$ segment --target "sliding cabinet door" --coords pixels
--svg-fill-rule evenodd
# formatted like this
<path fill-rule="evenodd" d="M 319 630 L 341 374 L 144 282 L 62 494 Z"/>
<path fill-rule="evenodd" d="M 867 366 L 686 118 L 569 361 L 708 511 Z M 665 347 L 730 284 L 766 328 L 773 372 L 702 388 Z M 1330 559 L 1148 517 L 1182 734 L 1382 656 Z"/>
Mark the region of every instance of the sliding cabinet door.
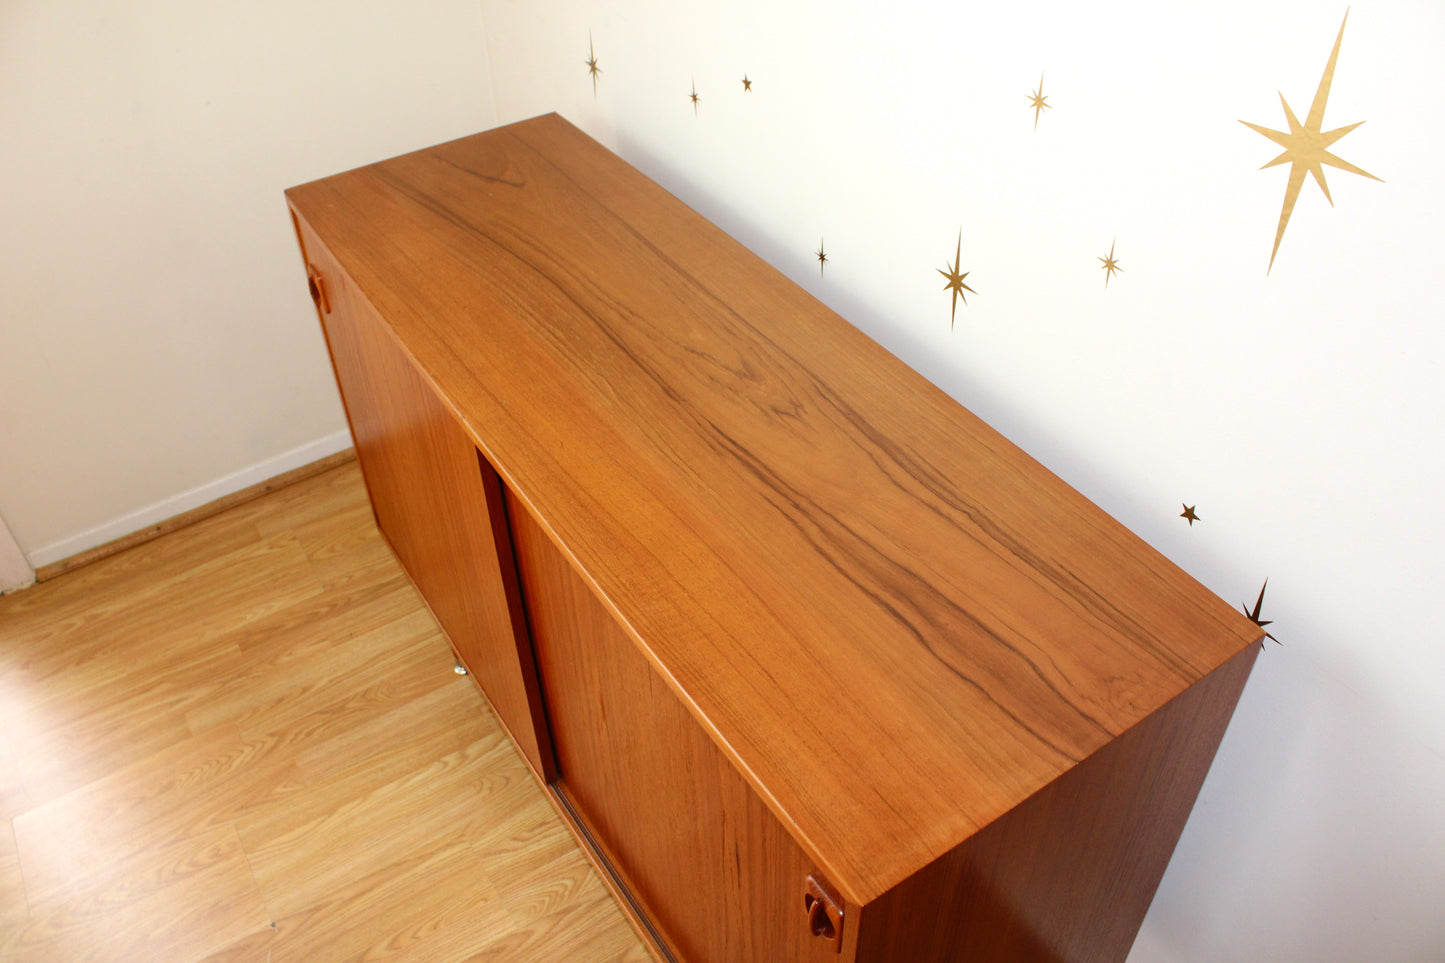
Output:
<path fill-rule="evenodd" d="M 304 221 L 298 227 L 317 304 L 378 524 L 463 660 L 487 695 L 520 750 L 544 778 L 551 773 L 551 758 L 507 533 L 499 479 L 466 433 L 420 375 L 385 324 L 353 286 Z"/>
<path fill-rule="evenodd" d="M 558 762 L 556 787 L 677 959 L 690 963 L 829 963 L 845 959 L 825 937 L 810 933 L 804 886 L 814 867 L 574 570 L 523 506 L 509 498 L 513 535 Z"/>

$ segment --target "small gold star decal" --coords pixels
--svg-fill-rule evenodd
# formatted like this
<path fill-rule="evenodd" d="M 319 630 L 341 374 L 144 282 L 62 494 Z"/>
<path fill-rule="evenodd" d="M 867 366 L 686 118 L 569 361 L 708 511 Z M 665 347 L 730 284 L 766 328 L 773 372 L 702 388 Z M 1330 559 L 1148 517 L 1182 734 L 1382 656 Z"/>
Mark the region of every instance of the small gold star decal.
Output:
<path fill-rule="evenodd" d="M 742 79 L 742 84 L 745 92 L 750 92 L 751 90 L 752 82 L 745 73 Z"/>
<path fill-rule="evenodd" d="M 598 65 L 598 61 L 595 54 L 592 37 L 589 31 L 589 57 L 585 62 L 588 67 L 594 88 L 594 98 L 596 98 L 597 92 L 597 83 L 598 77 L 602 71 Z"/>
<path fill-rule="evenodd" d="M 1326 149 L 1363 123 L 1364 121 L 1323 132 L 1323 117 L 1348 15 L 1347 11 L 1305 121 L 1302 125 L 1280 92 L 1280 97 L 1289 127 L 1288 134 L 1240 120 L 1241 123 L 1286 149 L 1282 153 L 1264 165 L 1261 169 L 1289 163 L 1291 168 L 1269 265 L 1270 270 L 1307 173 L 1311 175 L 1332 207 L 1333 203 L 1324 175 L 1323 166 L 1331 166 L 1376 180 L 1381 179 L 1341 159 Z"/>
<path fill-rule="evenodd" d="M 690 95 L 690 100 L 694 108 L 696 118 L 697 115 L 698 106 L 700 99 L 695 87 L 695 79 L 692 84 L 692 87 Z"/>
<path fill-rule="evenodd" d="M 1191 506 L 1181 503 L 1184 510 L 1179 517 L 1187 519 L 1191 528 L 1194 522 L 1200 520 L 1195 512 L 1195 506 Z"/>
<path fill-rule="evenodd" d="M 1111 240 L 1111 248 L 1108 256 L 1098 258 L 1102 263 L 1102 268 L 1106 273 L 1106 288 L 1113 273 L 1118 272 L 1122 273 L 1122 269 L 1114 255 L 1115 246 L 1115 242 Z"/>
<path fill-rule="evenodd" d="M 820 277 L 824 272 L 824 268 L 828 259 L 826 255 L 822 238 L 820 238 L 820 247 L 815 253 L 817 259 L 820 267 Z"/>
<path fill-rule="evenodd" d="M 1029 95 L 1031 105 L 1035 112 L 1034 125 L 1034 130 L 1036 131 L 1039 118 L 1043 109 L 1052 109 L 1051 105 L 1047 104 L 1047 96 L 1042 94 L 1043 79 L 1044 75 L 1041 73 L 1040 83 L 1037 89 Z"/>
<path fill-rule="evenodd" d="M 958 300 L 962 298 L 967 307 L 967 301 L 963 294 L 964 291 L 977 294 L 973 289 L 964 283 L 964 279 L 968 276 L 968 272 L 959 273 L 959 269 L 961 257 L 961 229 L 960 229 L 954 264 L 947 270 L 939 269 L 938 272 L 948 280 L 944 290 L 952 292 L 952 305 L 950 323 L 950 330 L 953 330 Z"/>
<path fill-rule="evenodd" d="M 1261 615 L 1262 603 L 1269 579 L 1266 579 L 1252 611 L 1246 606 L 1242 605 L 1243 610 L 1247 617 L 1258 626 L 1262 628 L 1272 624 L 1272 620 L 1262 620 Z M 1266 632 L 1264 637 L 1274 641 L 1278 644 L 1283 644 L 1271 634 Z"/>

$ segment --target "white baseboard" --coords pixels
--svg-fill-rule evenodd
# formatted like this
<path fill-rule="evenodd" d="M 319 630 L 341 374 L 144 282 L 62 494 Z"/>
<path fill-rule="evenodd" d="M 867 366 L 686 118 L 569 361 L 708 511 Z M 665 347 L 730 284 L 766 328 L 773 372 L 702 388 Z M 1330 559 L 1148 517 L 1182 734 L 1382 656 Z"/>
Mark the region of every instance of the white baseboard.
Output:
<path fill-rule="evenodd" d="M 58 540 L 27 554 L 29 567 L 37 569 L 138 531 L 236 492 L 344 450 L 352 444 L 348 430 L 341 430 L 184 492 L 169 497 L 92 528 Z"/>

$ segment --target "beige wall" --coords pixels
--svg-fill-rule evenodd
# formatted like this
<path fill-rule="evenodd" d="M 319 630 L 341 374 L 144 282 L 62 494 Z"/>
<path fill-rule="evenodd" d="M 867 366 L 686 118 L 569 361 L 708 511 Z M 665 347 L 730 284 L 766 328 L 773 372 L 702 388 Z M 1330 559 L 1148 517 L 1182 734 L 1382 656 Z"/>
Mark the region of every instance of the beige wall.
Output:
<path fill-rule="evenodd" d="M 345 424 L 306 290 L 282 193 L 286 186 L 490 126 L 494 117 L 479 10 L 465 0 L 419 3 L 390 0 L 189 3 L 154 0 L 72 3 L 8 0 L 0 8 L 0 211 L 0 509 L 33 565 L 48 563 L 346 446 Z"/>

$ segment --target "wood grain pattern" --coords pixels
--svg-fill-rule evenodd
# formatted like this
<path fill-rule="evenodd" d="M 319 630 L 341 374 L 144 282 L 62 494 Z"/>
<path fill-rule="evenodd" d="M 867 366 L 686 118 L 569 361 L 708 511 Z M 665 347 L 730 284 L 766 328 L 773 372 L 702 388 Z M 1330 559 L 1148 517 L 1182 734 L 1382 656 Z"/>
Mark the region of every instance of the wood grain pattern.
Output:
<path fill-rule="evenodd" d="M 324 235 L 338 266 L 389 325 L 468 433 L 685 708 L 850 904 L 867 903 L 956 848 L 1259 639 L 1259 629 L 926 381 L 664 191 L 553 115 L 325 179 L 287 192 L 300 221 Z"/>
<path fill-rule="evenodd" d="M 806 931 L 802 900 L 804 880 L 814 867 L 647 663 L 530 516 L 514 506 L 511 525 L 558 754 L 559 786 L 604 854 L 679 960 L 715 963 L 831 963 L 839 959 L 833 947 Z"/>
<path fill-rule="evenodd" d="M 1259 649 L 1253 645 L 1154 714 L 949 854 L 861 911 L 858 960 L 951 963 L 961 959 L 1018 963 L 1065 963 L 1078 960 L 1124 960 L 1129 951 L 1189 814 Z"/>
<path fill-rule="evenodd" d="M 470 682 L 453 675 L 446 641 L 374 525 L 355 462 L 32 588 L 0 598 L 0 793 L 0 963 L 133 963 L 307 963 L 385 958 L 398 961 L 563 959 L 585 963 L 645 963 L 647 955 Z"/>
<path fill-rule="evenodd" d="M 305 256 L 324 281 L 329 311 L 318 308 L 378 523 L 467 667 L 474 675 L 529 762 L 544 776 L 551 772 L 551 756 L 510 554 L 495 540 L 490 518 L 501 511 L 499 482 L 433 390 L 425 384 L 365 300 L 357 296 L 319 239 L 303 224 L 297 224 Z"/>

